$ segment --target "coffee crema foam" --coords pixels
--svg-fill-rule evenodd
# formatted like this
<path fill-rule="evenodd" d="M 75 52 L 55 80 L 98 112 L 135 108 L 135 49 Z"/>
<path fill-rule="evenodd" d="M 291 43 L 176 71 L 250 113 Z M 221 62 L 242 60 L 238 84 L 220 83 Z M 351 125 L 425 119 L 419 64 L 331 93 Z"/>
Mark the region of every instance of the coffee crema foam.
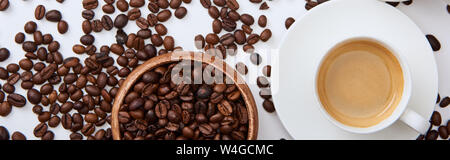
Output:
<path fill-rule="evenodd" d="M 390 116 L 398 105 L 402 97 L 404 86 L 403 72 L 400 64 L 392 52 L 379 43 L 369 40 L 352 40 L 339 45 L 332 49 L 325 58 L 320 67 L 317 79 L 317 90 L 319 98 L 325 110 L 336 120 L 346 125 L 355 127 L 366 128 L 376 125 Z"/>

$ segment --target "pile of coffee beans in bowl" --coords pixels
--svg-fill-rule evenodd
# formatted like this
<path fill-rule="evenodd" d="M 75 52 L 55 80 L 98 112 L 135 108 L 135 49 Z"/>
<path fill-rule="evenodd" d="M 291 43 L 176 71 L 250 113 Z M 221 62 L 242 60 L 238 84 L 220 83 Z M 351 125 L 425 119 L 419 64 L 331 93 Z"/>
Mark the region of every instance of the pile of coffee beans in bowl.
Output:
<path fill-rule="evenodd" d="M 121 139 L 126 140 L 243 140 L 247 139 L 248 127 L 249 121 L 247 107 L 238 88 L 235 84 L 230 84 L 231 80 L 222 73 L 210 65 L 199 62 L 189 61 L 187 62 L 200 63 L 199 65 L 190 65 L 192 72 L 188 74 L 181 73 L 177 68 L 179 66 L 184 66 L 188 64 L 183 61 L 160 66 L 148 71 L 141 76 L 129 90 L 119 110 L 118 116 Z M 204 73 L 211 73 L 211 79 L 203 78 Z M 194 81 L 181 81 L 181 79 L 185 80 L 190 79 Z M 224 76 L 217 76 L 219 74 Z"/>

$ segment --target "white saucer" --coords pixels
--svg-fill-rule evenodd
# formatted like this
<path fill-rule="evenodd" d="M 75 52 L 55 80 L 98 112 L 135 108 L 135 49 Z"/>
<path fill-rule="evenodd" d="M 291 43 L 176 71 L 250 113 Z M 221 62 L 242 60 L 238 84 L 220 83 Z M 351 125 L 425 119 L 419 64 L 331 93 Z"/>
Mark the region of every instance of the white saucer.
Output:
<path fill-rule="evenodd" d="M 274 78 L 272 84 L 278 85 L 278 90 L 275 89 L 273 97 L 277 112 L 284 126 L 294 139 L 415 139 L 419 134 L 398 120 L 391 126 L 381 131 L 370 134 L 356 134 L 345 131 L 337 127 L 327 120 L 318 108 L 319 104 L 314 95 L 315 88 L 314 83 L 315 71 L 326 51 L 342 40 L 351 37 L 368 34 L 395 46 L 399 49 L 410 69 L 412 81 L 412 95 L 408 107 L 414 110 L 425 118 L 429 119 L 434 109 L 438 88 L 438 79 L 436 63 L 430 46 L 421 30 L 404 14 L 383 2 L 372 0 L 333 0 L 320 5 L 307 12 L 304 16 L 291 26 L 280 48 L 279 57 L 279 66 L 274 65 L 273 74 L 280 78 Z"/>

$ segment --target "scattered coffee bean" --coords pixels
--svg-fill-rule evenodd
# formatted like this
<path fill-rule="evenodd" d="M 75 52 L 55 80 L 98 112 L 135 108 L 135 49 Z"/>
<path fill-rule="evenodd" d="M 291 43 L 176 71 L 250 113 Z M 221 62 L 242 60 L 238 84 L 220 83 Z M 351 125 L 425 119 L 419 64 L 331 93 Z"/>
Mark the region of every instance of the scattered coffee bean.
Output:
<path fill-rule="evenodd" d="M 439 41 L 434 35 L 428 34 L 427 33 L 426 37 L 428 40 L 430 44 L 432 49 L 434 50 L 432 51 L 439 51 L 441 47 L 441 45 Z"/>
<path fill-rule="evenodd" d="M 430 121 L 431 123 L 432 124 L 436 126 L 439 126 L 440 125 L 442 120 L 441 121 L 441 116 L 439 112 L 435 111 L 433 113 Z"/>
<path fill-rule="evenodd" d="M 68 23 L 66 21 L 62 20 L 58 22 L 57 26 L 58 26 L 57 28 L 59 33 L 64 34 L 68 31 Z"/>
<path fill-rule="evenodd" d="M 5 48 L 0 48 L 0 62 L 2 62 L 9 58 L 10 54 L 9 50 Z"/>
<path fill-rule="evenodd" d="M 268 65 L 264 66 L 262 71 L 263 75 L 265 75 L 267 77 L 271 77 L 271 65 Z"/>
<path fill-rule="evenodd" d="M 9 132 L 4 126 L 0 126 L 0 140 L 9 140 Z M 0 1 L 0 3 L 1 2 L 3 1 Z M 1 6 L 1 3 L 0 4 Z"/>
<path fill-rule="evenodd" d="M 5 11 L 9 6 L 9 0 L 0 0 L 0 11 Z"/>
<path fill-rule="evenodd" d="M 305 4 L 305 9 L 308 10 L 312 9 L 313 8 L 319 4 L 318 2 L 314 1 L 307 1 Z"/>
<path fill-rule="evenodd" d="M 263 108 L 268 112 L 271 113 L 275 112 L 275 108 L 273 102 L 270 100 L 266 100 L 268 99 L 264 100 L 263 104 Z"/>
<path fill-rule="evenodd" d="M 46 10 L 44 6 L 42 5 L 38 5 L 35 10 L 35 18 L 38 20 L 40 20 L 44 18 Z"/>
<path fill-rule="evenodd" d="M 250 60 L 253 64 L 258 65 L 262 63 L 262 57 L 257 53 L 252 53 L 250 56 Z"/>
<path fill-rule="evenodd" d="M 432 130 L 428 132 L 425 137 L 426 140 L 436 140 L 439 136 L 439 134 L 436 130 Z"/>
<path fill-rule="evenodd" d="M 266 10 L 270 8 L 266 2 L 263 2 L 260 7 L 259 9 L 262 10 Z"/>
<path fill-rule="evenodd" d="M 449 137 L 447 127 L 443 126 L 440 126 L 438 129 L 439 134 L 442 139 L 447 139 Z"/>
<path fill-rule="evenodd" d="M 45 15 L 45 18 L 49 21 L 53 22 L 57 22 L 61 20 L 62 18 L 61 12 L 57 10 L 52 10 L 48 11 Z"/>
<path fill-rule="evenodd" d="M 447 96 L 443 98 L 439 105 L 439 106 L 443 108 L 447 107 L 450 103 L 450 98 Z M 439 103 L 439 100 L 436 102 Z M 439 94 L 438 97 L 439 99 Z"/>
<path fill-rule="evenodd" d="M 176 9 L 174 13 L 175 17 L 179 19 L 181 19 L 185 17 L 187 13 L 187 9 L 184 7 L 180 7 Z"/>
<path fill-rule="evenodd" d="M 24 135 L 20 132 L 17 131 L 15 132 L 11 135 L 11 140 L 27 140 L 25 136 L 26 135 Z"/>
<path fill-rule="evenodd" d="M 295 22 L 295 19 L 291 17 L 288 17 L 285 22 L 285 25 L 286 29 L 289 29 L 291 25 Z"/>

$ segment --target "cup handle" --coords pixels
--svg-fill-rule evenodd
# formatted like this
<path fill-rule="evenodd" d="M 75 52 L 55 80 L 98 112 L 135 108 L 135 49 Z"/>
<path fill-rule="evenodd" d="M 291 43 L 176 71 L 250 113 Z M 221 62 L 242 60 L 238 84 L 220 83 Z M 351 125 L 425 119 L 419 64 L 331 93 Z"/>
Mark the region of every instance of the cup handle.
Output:
<path fill-rule="evenodd" d="M 401 114 L 400 120 L 407 124 L 410 127 L 414 129 L 418 132 L 424 135 L 425 135 L 429 128 L 430 124 L 428 121 L 416 112 L 410 109 L 406 108 L 406 109 L 402 115 Z"/>

